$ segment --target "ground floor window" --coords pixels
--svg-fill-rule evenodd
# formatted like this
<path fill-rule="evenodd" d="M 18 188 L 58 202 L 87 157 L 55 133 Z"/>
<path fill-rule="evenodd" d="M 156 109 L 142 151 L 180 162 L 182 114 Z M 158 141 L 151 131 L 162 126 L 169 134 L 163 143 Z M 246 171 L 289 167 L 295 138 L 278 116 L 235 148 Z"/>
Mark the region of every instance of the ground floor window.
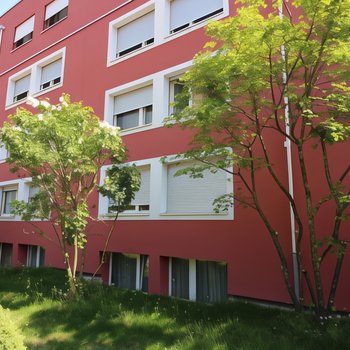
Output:
<path fill-rule="evenodd" d="M 0 243 L 0 265 L 3 266 L 11 266 L 12 264 L 12 244 L 4 243 Z"/>
<path fill-rule="evenodd" d="M 196 261 L 196 300 L 206 302 L 216 302 L 221 301 L 227 299 L 227 265 L 226 263 L 210 261 Z"/>
<path fill-rule="evenodd" d="M 185 299 L 189 299 L 189 259 L 171 258 L 171 296 Z"/>
<path fill-rule="evenodd" d="M 45 250 L 39 246 L 32 245 L 28 245 L 27 250 L 27 266 L 30 267 L 37 267 L 44 266 L 45 252 Z"/>
<path fill-rule="evenodd" d="M 141 290 L 147 293 L 148 289 L 148 277 L 149 269 L 148 256 L 146 255 L 131 254 L 121 253 L 111 253 L 110 270 L 110 283 L 122 288 L 134 290 Z"/>
<path fill-rule="evenodd" d="M 209 303 L 223 301 L 227 299 L 227 263 L 225 262 L 196 260 L 192 259 L 171 258 L 169 268 L 170 279 L 169 280 L 169 287 L 170 295 L 179 298 L 200 301 Z"/>

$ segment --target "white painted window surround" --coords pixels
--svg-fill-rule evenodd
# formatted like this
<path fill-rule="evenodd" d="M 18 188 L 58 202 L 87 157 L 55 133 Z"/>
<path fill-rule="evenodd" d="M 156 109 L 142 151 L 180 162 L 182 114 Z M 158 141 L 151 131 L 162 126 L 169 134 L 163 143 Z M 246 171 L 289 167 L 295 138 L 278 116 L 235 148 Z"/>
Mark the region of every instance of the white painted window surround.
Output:
<path fill-rule="evenodd" d="M 129 110 L 133 110 L 145 105 L 145 99 L 135 98 L 142 96 L 136 93 L 148 87 L 147 95 L 141 95 L 147 99 L 147 104 L 152 99 L 152 119 L 150 123 L 140 123 L 135 127 L 122 130 L 122 135 L 130 134 L 146 130 L 162 127 L 164 118 L 168 116 L 171 109 L 169 108 L 170 104 L 173 100 L 170 87 L 172 81 L 177 78 L 187 70 L 192 65 L 192 60 L 184 63 L 131 82 L 111 89 L 105 92 L 105 120 L 112 125 L 115 123 L 114 117 L 116 113 Z"/>
<path fill-rule="evenodd" d="M 15 30 L 14 45 L 15 48 L 18 47 L 31 40 L 34 27 L 35 16 L 32 16 L 24 22 L 18 26 L 17 26 Z"/>
<path fill-rule="evenodd" d="M 63 9 L 68 6 L 69 1 L 67 0 L 54 0 L 46 6 L 45 15 L 45 21 L 59 12 Z"/>
<path fill-rule="evenodd" d="M 27 202 L 29 197 L 31 182 L 31 178 L 24 178 L 22 179 L 18 179 L 0 182 L 0 196 L 1 200 L 3 197 L 3 192 L 7 191 L 8 190 L 13 189 L 17 190 L 17 195 L 16 199 L 20 201 L 24 201 Z M 0 222 L 1 221 L 21 221 L 21 218 L 19 216 L 15 216 L 11 214 L 3 214 L 3 210 L 1 210 Z"/>
<path fill-rule="evenodd" d="M 149 203 L 150 207 L 148 212 L 126 212 L 119 215 L 120 220 L 233 220 L 233 207 L 227 212 L 218 214 L 214 213 L 211 209 L 212 198 L 206 194 L 213 195 L 212 190 L 206 191 L 197 198 L 195 193 L 198 189 L 196 182 L 193 189 L 187 187 L 187 195 L 191 196 L 191 192 L 193 196 L 190 208 L 187 203 L 183 203 L 182 211 L 179 208 L 180 198 L 177 198 L 176 206 L 177 210 L 173 210 L 174 204 L 169 205 L 168 196 L 169 168 L 176 162 L 164 162 L 158 157 L 133 162 L 136 166 L 141 168 L 147 166 L 150 168 L 149 179 Z M 212 179 L 199 181 L 203 186 L 203 183 L 212 184 L 214 179 L 218 180 L 214 187 L 214 191 L 219 188 L 226 193 L 231 193 L 233 189 L 233 185 L 229 174 L 224 172 L 218 176 L 216 174 Z M 99 218 L 105 220 L 113 219 L 113 216 L 108 215 L 108 207 L 109 203 L 108 198 L 99 195 Z M 105 166 L 101 169 L 100 184 L 103 184 L 106 170 L 109 166 Z M 181 176 L 183 182 L 189 181 L 187 176 Z"/>
<path fill-rule="evenodd" d="M 150 0 L 133 10 L 109 23 L 107 66 L 111 66 L 131 57 L 183 35 L 197 29 L 206 26 L 209 19 L 219 20 L 229 15 L 229 0 Z M 128 24 L 130 27 L 138 27 L 136 21 L 141 21 L 140 18 L 152 12 L 154 15 L 154 37 L 151 42 L 147 42 L 149 34 L 147 38 L 139 33 L 133 37 L 137 38 L 141 35 L 141 39 L 136 42 L 130 37 L 130 39 L 134 45 L 144 43 L 136 49 L 119 56 L 118 53 L 120 51 L 118 41 L 122 41 L 122 47 L 131 46 L 131 42 L 124 38 L 118 40 L 118 31 L 123 28 L 127 30 Z M 143 33 L 148 34 L 150 26 Z M 125 40 L 129 45 L 124 45 Z"/>
<path fill-rule="evenodd" d="M 31 96 L 36 97 L 62 86 L 63 85 L 65 57 L 66 48 L 62 48 L 44 58 L 16 73 L 9 78 L 8 83 L 6 102 L 6 109 L 12 108 L 26 101 L 28 95 Z M 29 89 L 26 97 L 20 94 L 26 91 L 25 89 Z M 20 96 L 19 100 L 14 97 Z"/>

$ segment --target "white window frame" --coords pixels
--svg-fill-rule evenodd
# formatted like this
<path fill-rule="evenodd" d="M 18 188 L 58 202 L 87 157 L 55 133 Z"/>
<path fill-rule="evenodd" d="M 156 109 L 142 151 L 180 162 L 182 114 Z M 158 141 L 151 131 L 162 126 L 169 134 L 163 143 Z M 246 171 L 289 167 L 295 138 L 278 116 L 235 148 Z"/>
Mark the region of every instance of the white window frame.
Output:
<path fill-rule="evenodd" d="M 34 26 L 35 20 L 35 16 L 33 15 L 15 28 L 15 33 L 13 45 L 13 50 L 15 50 L 21 47 L 25 44 L 30 42 L 32 40 L 33 36 Z M 18 31 L 22 30 L 23 33 L 23 27 L 27 27 L 24 31 L 25 34 L 18 37 Z M 22 43 L 18 42 L 22 41 Z"/>
<path fill-rule="evenodd" d="M 135 290 L 142 290 L 141 279 L 142 279 L 141 272 L 141 255 L 147 255 L 149 260 L 149 254 L 139 254 L 120 252 L 110 252 L 109 261 L 109 271 L 108 284 L 112 286 L 112 264 L 113 254 L 111 253 L 123 254 L 133 258 L 136 258 L 136 273 Z"/>
<path fill-rule="evenodd" d="M 8 82 L 6 102 L 5 110 L 12 108 L 25 102 L 29 96 L 37 97 L 47 93 L 63 86 L 64 78 L 65 57 L 66 53 L 66 49 L 65 47 L 57 51 L 38 61 L 31 66 L 27 67 L 20 71 L 9 77 Z M 56 84 L 52 84 L 48 87 L 44 89 L 40 89 L 41 81 L 42 68 L 58 60 L 62 58 L 61 71 L 60 82 Z M 14 98 L 15 86 L 16 81 L 23 78 L 28 75 L 30 75 L 29 91 L 26 98 L 22 99 L 19 101 L 13 102 Z"/>
<path fill-rule="evenodd" d="M 138 113 L 138 124 L 135 126 L 129 128 L 123 129 L 122 128 L 122 132 L 132 131 L 132 130 L 145 127 L 152 125 L 152 121 L 148 124 L 146 121 L 147 108 L 151 107 L 152 111 L 151 112 L 152 118 L 153 120 L 153 86 L 154 85 L 150 84 L 149 85 L 141 86 L 132 90 L 129 90 L 125 92 L 114 95 L 113 94 L 113 99 L 114 105 L 115 106 L 115 99 L 119 97 L 117 96 L 127 95 L 128 93 L 132 93 L 143 88 L 150 88 L 152 97 L 151 98 L 151 104 L 145 105 L 147 106 L 136 107 L 131 105 L 129 109 L 120 113 L 119 114 L 115 112 L 115 108 L 114 106 L 113 108 L 113 118 L 112 125 L 117 126 L 117 118 L 123 114 L 129 113 L 132 112 Z"/>
<path fill-rule="evenodd" d="M 10 213 L 6 213 L 5 210 L 6 204 L 10 204 L 7 201 L 7 193 L 12 192 L 16 192 L 16 196 L 15 200 L 19 199 L 18 198 L 18 186 L 14 185 L 12 186 L 5 186 L 1 188 L 1 216 L 6 217 L 14 217 L 14 215 Z"/>
<path fill-rule="evenodd" d="M 221 213 L 210 212 L 196 213 L 177 213 L 169 212 L 167 207 L 168 195 L 167 191 L 168 185 L 168 167 L 171 165 L 189 161 L 185 158 L 179 159 L 174 156 L 169 156 L 164 159 L 162 163 L 163 169 L 162 168 L 163 174 L 162 178 L 163 182 L 162 185 L 163 191 L 162 189 L 163 198 L 161 216 L 175 217 L 186 217 L 190 218 L 199 217 L 201 218 L 206 217 L 220 217 L 220 216 L 224 217 L 233 218 L 233 206 L 226 211 Z M 233 190 L 233 186 L 232 175 L 227 172 L 226 175 L 226 194 L 232 193 L 234 189 Z M 187 175 L 181 175 L 184 176 L 189 176 Z"/>
<path fill-rule="evenodd" d="M 222 17 L 225 12 L 225 5 L 226 1 L 222 0 L 222 11 L 215 13 L 209 14 L 204 18 L 201 16 L 188 23 L 184 23 L 184 24 L 174 29 L 177 29 L 175 30 L 171 30 L 170 23 L 170 19 L 169 22 L 169 34 L 175 34 L 189 29 L 192 27 L 197 27 L 198 23 L 200 25 L 203 23 L 207 24 L 206 23 L 211 19 L 217 19 Z M 171 5 L 172 0 L 167 0 L 169 8 L 168 7 L 169 15 L 169 19 L 171 16 Z"/>
<path fill-rule="evenodd" d="M 234 207 L 229 208 L 227 212 L 219 213 L 190 214 L 182 213 L 167 213 L 167 165 L 171 162 L 179 162 L 179 160 L 175 160 L 173 156 L 168 156 L 167 159 L 163 160 L 159 157 L 138 160 L 130 163 L 138 167 L 145 166 L 150 166 L 150 193 L 149 202 L 150 208 L 149 212 L 140 212 L 120 213 L 118 219 L 121 220 L 226 220 L 230 221 L 234 219 Z M 113 220 L 114 216 L 108 214 L 108 198 L 99 194 L 98 213 L 98 218 L 101 220 Z M 226 193 L 233 193 L 233 182 L 231 181 L 232 177 L 228 172 L 227 174 Z M 106 174 L 106 171 L 110 165 L 108 166 L 102 166 L 100 173 L 100 185 L 103 185 Z"/>
<path fill-rule="evenodd" d="M 153 78 L 152 76 L 148 76 L 136 81 L 129 83 L 123 85 L 106 91 L 105 96 L 105 120 L 111 125 L 115 125 L 115 97 L 132 92 L 137 90 L 148 86 L 152 86 L 152 123 L 144 124 L 145 111 L 145 107 L 139 108 L 139 125 L 128 129 L 121 130 L 121 134 L 124 135 L 149 129 L 154 127 L 154 123 L 161 125 L 160 121 L 155 118 L 155 115 L 159 116 L 160 114 L 158 108 L 156 104 L 156 99 L 158 94 L 157 89 L 159 86 Z M 136 110 L 138 108 L 132 108 L 131 106 L 129 112 Z"/>
<path fill-rule="evenodd" d="M 17 190 L 17 194 L 16 198 L 17 200 L 26 202 L 28 201 L 29 191 L 29 185 L 31 184 L 32 180 L 32 179 L 28 177 L 28 178 L 17 179 L 13 180 L 5 181 L 0 182 L 0 197 L 1 203 L 0 201 L 1 206 L 0 210 L 0 221 L 5 221 L 9 220 L 14 221 L 21 221 L 21 217 L 16 215 L 16 216 L 12 214 L 4 214 L 3 211 L 3 192 L 7 190 L 8 189 L 15 189 Z"/>
<path fill-rule="evenodd" d="M 43 31 L 45 31 L 59 23 L 68 17 L 68 14 L 69 0 L 54 0 L 52 1 L 46 5 L 45 9 L 44 22 L 44 26 Z M 62 2 L 63 6 L 58 7 L 61 8 L 55 12 L 52 13 L 48 18 L 47 13 L 48 8 L 52 7 L 52 4 L 53 6 L 55 2 Z M 48 21 L 52 18 L 56 16 L 62 12 L 66 10 L 67 8 L 66 14 L 61 18 L 56 21 L 50 25 Z"/>
<path fill-rule="evenodd" d="M 156 26 L 154 23 L 154 39 L 150 44 L 143 43 L 142 47 L 134 50 L 128 53 L 118 57 L 117 47 L 118 33 L 118 29 L 144 16 L 151 12 L 154 12 L 155 23 L 157 19 L 157 14 L 155 8 L 155 1 L 149 1 L 144 4 L 122 16 L 114 20 L 109 23 L 108 47 L 107 62 L 107 66 L 114 64 L 134 56 L 151 48 L 155 46 L 154 45 L 156 40 L 155 36 Z"/>
<path fill-rule="evenodd" d="M 227 275 L 226 277 L 228 282 L 228 265 L 226 261 L 209 260 L 205 259 L 194 259 L 182 258 L 181 256 L 181 259 L 185 259 L 189 261 L 189 298 L 188 300 L 192 301 L 196 301 L 197 299 L 197 269 L 196 264 L 198 260 L 214 262 L 219 263 L 225 263 L 227 266 Z M 169 296 L 172 296 L 172 259 L 176 257 L 169 257 L 168 282 L 168 286 Z"/>
<path fill-rule="evenodd" d="M 106 219 L 114 219 L 116 213 L 110 212 L 109 208 L 110 204 L 110 200 L 106 197 L 99 194 L 99 217 Z M 119 213 L 118 217 L 121 219 L 129 217 L 140 217 L 144 218 L 149 216 L 151 210 L 150 197 L 149 199 L 149 203 L 146 204 L 150 206 L 150 210 L 140 210 L 139 205 L 135 205 L 135 210 L 126 210 Z M 149 164 L 146 159 L 145 161 L 139 161 L 125 164 L 128 165 L 134 164 L 138 168 L 149 168 L 149 176 L 150 180 L 149 187 L 149 191 L 151 194 L 151 177 L 152 167 L 150 163 Z M 110 165 L 101 167 L 100 181 L 100 185 L 102 185 L 106 176 L 107 169 L 111 167 Z"/>

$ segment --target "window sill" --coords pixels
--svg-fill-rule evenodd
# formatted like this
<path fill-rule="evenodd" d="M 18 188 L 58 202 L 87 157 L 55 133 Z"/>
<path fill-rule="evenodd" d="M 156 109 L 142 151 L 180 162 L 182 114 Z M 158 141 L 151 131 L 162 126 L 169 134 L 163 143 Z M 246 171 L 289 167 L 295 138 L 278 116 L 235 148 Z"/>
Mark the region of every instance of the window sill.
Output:
<path fill-rule="evenodd" d="M 210 20 L 214 20 L 216 21 L 228 16 L 228 12 L 227 14 L 224 8 L 223 11 L 211 17 L 204 19 L 201 21 L 193 24 L 185 28 L 174 33 L 170 33 L 164 37 L 165 42 L 175 39 L 182 36 L 182 35 L 186 34 L 203 27 L 207 25 Z"/>
<path fill-rule="evenodd" d="M 62 22 L 63 21 L 69 17 L 67 16 L 63 18 L 52 25 L 42 30 L 40 34 L 42 34 L 49 30 L 50 29 L 54 27 L 58 24 Z"/>
<path fill-rule="evenodd" d="M 3 214 L 0 215 L 0 220 L 7 220 L 11 219 L 9 220 L 13 220 L 17 217 L 15 215 L 7 214 L 9 215 Z"/>
<path fill-rule="evenodd" d="M 150 215 L 149 212 L 142 213 L 136 212 L 138 213 L 134 212 L 136 213 L 120 213 L 118 216 L 118 218 L 129 217 L 147 217 Z M 115 215 L 111 214 L 102 214 L 98 216 L 99 219 L 104 220 L 113 220 L 115 219 Z"/>
<path fill-rule="evenodd" d="M 107 67 L 109 67 L 116 64 L 124 61 L 137 55 L 147 51 L 153 47 L 156 46 L 153 42 L 152 44 L 150 44 L 141 48 L 137 49 L 136 50 L 117 58 L 111 59 L 110 58 L 107 64 Z"/>
<path fill-rule="evenodd" d="M 63 86 L 63 82 L 60 82 L 60 83 L 38 91 L 31 96 L 35 97 L 40 96 L 47 93 L 52 91 Z"/>
<path fill-rule="evenodd" d="M 161 213 L 160 216 L 163 217 L 192 217 L 196 216 L 201 217 L 216 216 L 223 217 L 228 215 L 228 213 Z"/>
<path fill-rule="evenodd" d="M 142 130 L 143 129 L 147 130 L 148 129 L 152 126 L 152 123 L 148 124 L 146 124 L 138 126 L 131 128 L 120 130 L 120 135 L 122 136 L 137 132 Z"/>
<path fill-rule="evenodd" d="M 10 52 L 11 53 L 15 52 L 16 51 L 32 41 L 34 39 L 31 39 L 27 41 L 19 46 L 16 46 L 18 47 L 12 49 Z"/>

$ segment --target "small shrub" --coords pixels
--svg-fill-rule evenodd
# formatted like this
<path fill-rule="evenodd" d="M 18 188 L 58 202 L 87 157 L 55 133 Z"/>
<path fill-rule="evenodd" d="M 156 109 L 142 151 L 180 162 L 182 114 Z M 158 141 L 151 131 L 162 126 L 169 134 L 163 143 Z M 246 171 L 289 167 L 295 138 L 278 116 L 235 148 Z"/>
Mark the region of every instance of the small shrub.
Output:
<path fill-rule="evenodd" d="M 26 348 L 24 345 L 24 340 L 22 335 L 11 318 L 10 312 L 8 310 L 4 309 L 0 305 L 0 350 L 25 350 Z"/>

